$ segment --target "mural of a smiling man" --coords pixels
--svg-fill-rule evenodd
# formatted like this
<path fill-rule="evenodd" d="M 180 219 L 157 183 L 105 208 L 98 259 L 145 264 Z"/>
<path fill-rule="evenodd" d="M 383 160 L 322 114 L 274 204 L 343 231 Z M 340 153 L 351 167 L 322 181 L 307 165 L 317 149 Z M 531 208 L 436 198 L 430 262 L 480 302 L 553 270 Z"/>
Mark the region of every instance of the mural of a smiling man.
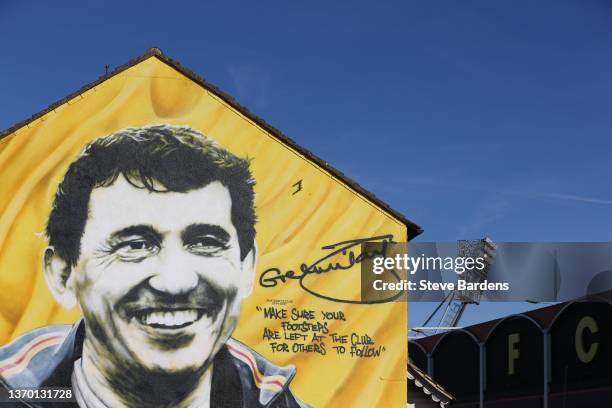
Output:
<path fill-rule="evenodd" d="M 49 245 L 45 251 L 43 265 L 48 286 L 58 302 L 68 308 L 78 305 L 84 318 L 72 326 L 47 326 L 28 333 L 0 349 L 0 360 L 7 361 L 46 339 L 60 337 L 57 346 L 43 348 L 2 371 L 1 384 L 8 389 L 27 387 L 72 387 L 79 407 L 300 407 L 307 406 L 291 393 L 289 384 L 295 373 L 294 366 L 278 367 L 230 337 L 238 321 L 241 300 L 251 293 L 256 261 L 254 183 L 247 159 L 240 159 L 190 127 L 152 125 L 140 128 L 129 128 L 92 141 L 69 167 L 58 189 L 47 225 Z"/>

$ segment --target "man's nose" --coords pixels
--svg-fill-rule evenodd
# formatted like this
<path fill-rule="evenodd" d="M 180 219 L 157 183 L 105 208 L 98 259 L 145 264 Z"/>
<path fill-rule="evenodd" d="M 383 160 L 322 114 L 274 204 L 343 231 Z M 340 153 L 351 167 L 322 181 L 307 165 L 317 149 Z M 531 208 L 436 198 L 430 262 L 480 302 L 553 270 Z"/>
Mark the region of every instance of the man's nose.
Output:
<path fill-rule="evenodd" d="M 189 292 L 193 290 L 197 287 L 199 279 L 197 271 L 195 266 L 188 255 L 179 249 L 174 249 L 160 255 L 159 260 L 154 276 L 149 279 L 150 286 L 155 290 L 170 294 L 180 294 Z"/>

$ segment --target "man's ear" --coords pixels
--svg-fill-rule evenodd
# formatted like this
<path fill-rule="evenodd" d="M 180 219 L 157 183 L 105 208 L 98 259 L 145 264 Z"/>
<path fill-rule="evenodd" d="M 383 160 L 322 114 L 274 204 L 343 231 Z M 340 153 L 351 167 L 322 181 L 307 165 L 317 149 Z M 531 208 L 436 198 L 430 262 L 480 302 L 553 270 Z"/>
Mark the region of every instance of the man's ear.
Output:
<path fill-rule="evenodd" d="M 45 249 L 43 259 L 43 268 L 45 279 L 50 290 L 56 301 L 66 308 L 70 309 L 76 305 L 76 297 L 73 286 L 72 267 L 63 259 L 58 255 L 53 247 L 50 246 Z"/>
<path fill-rule="evenodd" d="M 252 291 L 254 280 L 256 266 L 257 250 L 257 245 L 254 240 L 251 251 L 245 256 L 241 263 L 241 267 L 243 276 L 239 290 L 239 294 L 240 298 L 244 298 L 249 296 Z"/>

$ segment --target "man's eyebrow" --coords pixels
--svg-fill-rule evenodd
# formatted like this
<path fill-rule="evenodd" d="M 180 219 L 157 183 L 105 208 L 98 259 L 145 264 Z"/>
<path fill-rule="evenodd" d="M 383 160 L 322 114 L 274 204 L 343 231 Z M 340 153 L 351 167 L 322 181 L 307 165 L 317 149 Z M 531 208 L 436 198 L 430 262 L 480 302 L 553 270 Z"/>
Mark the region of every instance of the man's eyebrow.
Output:
<path fill-rule="evenodd" d="M 207 235 L 211 235 L 215 236 L 225 242 L 228 242 L 230 239 L 230 234 L 223 228 L 217 225 L 209 224 L 191 224 L 182 232 L 181 237 L 184 242 L 189 242 L 198 237 Z"/>
<path fill-rule="evenodd" d="M 118 239 L 130 236 L 138 236 L 147 237 L 153 239 L 157 241 L 161 241 L 162 237 L 160 233 L 153 227 L 149 225 L 133 225 L 114 232 L 110 235 L 109 239 Z"/>

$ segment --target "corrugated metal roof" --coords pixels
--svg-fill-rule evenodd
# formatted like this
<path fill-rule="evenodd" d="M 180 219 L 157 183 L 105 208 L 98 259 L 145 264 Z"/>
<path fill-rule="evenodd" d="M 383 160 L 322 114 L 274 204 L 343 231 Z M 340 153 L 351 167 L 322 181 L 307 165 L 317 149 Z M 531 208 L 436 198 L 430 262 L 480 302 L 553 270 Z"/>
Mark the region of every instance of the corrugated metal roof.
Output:
<path fill-rule="evenodd" d="M 595 295 L 592 295 L 570 301 L 564 302 L 529 311 L 514 315 L 512 316 L 525 316 L 533 319 L 537 321 L 543 329 L 549 329 L 559 314 L 563 311 L 565 307 L 572 303 L 586 301 L 596 301 L 612 303 L 612 291 L 609 291 Z M 481 343 L 485 341 L 493 328 L 500 322 L 509 317 L 504 317 L 465 327 L 461 329 L 474 335 Z M 430 353 L 439 341 L 447 332 L 426 337 L 410 340 L 417 342 L 421 345 Z"/>

